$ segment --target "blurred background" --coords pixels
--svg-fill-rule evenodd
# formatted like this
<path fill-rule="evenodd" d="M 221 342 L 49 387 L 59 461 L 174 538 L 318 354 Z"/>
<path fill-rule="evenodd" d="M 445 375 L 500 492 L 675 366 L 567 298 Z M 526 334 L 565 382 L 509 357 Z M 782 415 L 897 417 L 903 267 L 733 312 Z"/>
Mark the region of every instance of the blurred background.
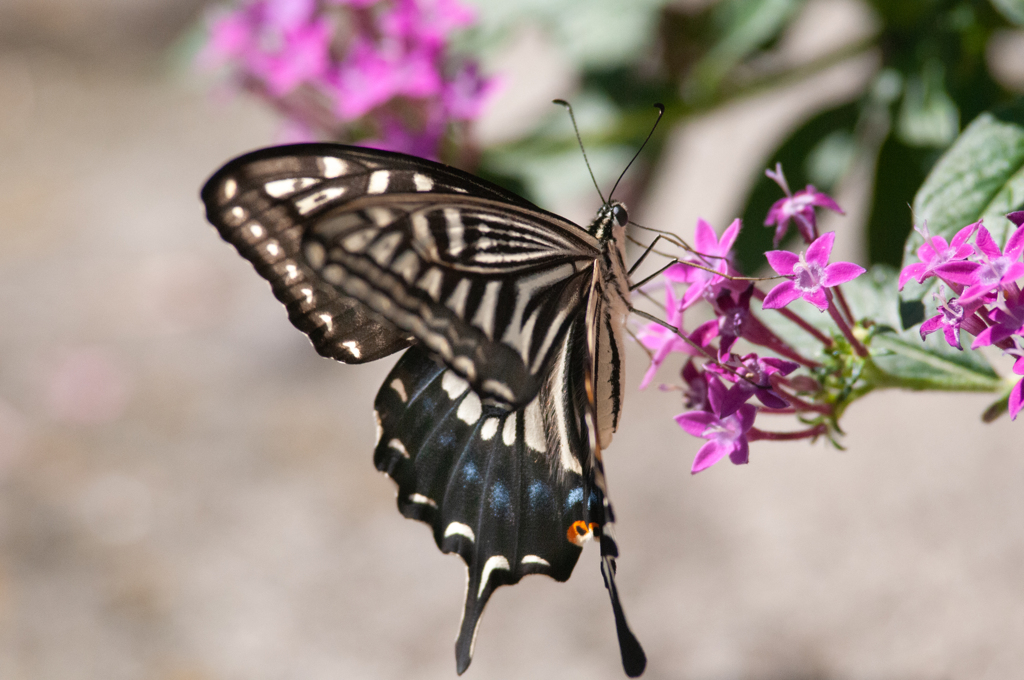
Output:
<path fill-rule="evenodd" d="M 393 484 L 373 469 L 371 401 L 394 360 L 347 367 L 318 357 L 253 271 L 204 221 L 197 190 L 219 165 L 244 151 L 319 131 L 288 129 L 278 112 L 221 64 L 198 66 L 216 11 L 198 0 L 5 0 L 0 11 L 0 678 L 16 680 L 225 680 L 454 677 L 453 643 L 462 607 L 464 566 L 437 551 L 427 528 L 396 513 Z M 772 230 L 757 228 L 778 192 L 760 173 L 781 159 L 794 189 L 810 181 L 834 194 L 848 213 L 824 224 L 839 231 L 840 259 L 897 263 L 911 219 L 907 205 L 934 159 L 975 115 L 1024 91 L 1024 10 L 1013 0 L 871 2 L 850 0 L 480 2 L 473 22 L 451 43 L 496 83 L 441 156 L 525 192 L 544 207 L 585 223 L 599 204 L 556 96 L 573 100 L 598 180 L 606 191 L 652 124 L 654 100 L 667 104 L 666 120 L 620 191 L 636 221 L 690 236 L 698 216 L 722 230 L 735 215 L 746 219 L 744 264 L 755 270 Z M 843 452 L 818 444 L 757 442 L 748 467 L 720 466 L 691 478 L 689 467 L 700 444 L 676 427 L 677 397 L 654 389 L 628 393 L 624 421 L 606 458 L 620 541 L 619 585 L 631 624 L 647 649 L 649 679 L 1008 678 L 1024 667 L 1024 457 L 1018 423 L 979 421 L 991 396 L 877 393 L 848 410 Z M 469 678 L 622 678 L 610 609 L 591 546 L 566 585 L 539 577 L 496 591 L 483 621 Z M 648 358 L 631 344 L 626 381 L 636 386 Z"/>

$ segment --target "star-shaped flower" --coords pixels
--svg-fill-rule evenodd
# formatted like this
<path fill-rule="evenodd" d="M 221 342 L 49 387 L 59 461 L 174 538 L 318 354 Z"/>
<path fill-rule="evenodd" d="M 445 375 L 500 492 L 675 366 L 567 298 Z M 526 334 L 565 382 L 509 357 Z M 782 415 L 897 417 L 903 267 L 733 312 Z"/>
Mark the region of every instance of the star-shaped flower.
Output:
<path fill-rule="evenodd" d="M 851 280 L 865 272 L 864 268 L 852 263 L 841 262 L 829 264 L 828 260 L 831 253 L 835 237 L 835 232 L 829 232 L 815 240 L 808 247 L 806 253 L 802 253 L 798 256 L 788 251 L 767 251 L 766 256 L 769 263 L 776 272 L 788 279 L 771 290 L 764 299 L 762 306 L 766 309 L 776 309 L 784 307 L 798 298 L 803 298 L 824 312 L 828 309 L 829 302 L 826 289 Z"/>
<path fill-rule="evenodd" d="M 749 449 L 746 434 L 753 425 L 756 414 L 756 408 L 749 404 L 741 405 L 732 415 L 722 416 L 723 405 L 726 399 L 727 391 L 723 384 L 714 376 L 708 376 L 708 399 L 711 411 L 692 411 L 678 415 L 675 419 L 678 424 L 691 435 L 709 440 L 695 457 L 691 470 L 694 474 L 708 468 L 727 454 L 735 465 L 746 464 L 749 460 Z"/>
<path fill-rule="evenodd" d="M 980 253 L 982 261 L 976 271 L 971 285 L 961 294 L 961 304 L 966 304 L 1002 287 L 1009 287 L 1017 279 L 1024 276 L 1024 264 L 1019 260 L 1024 249 L 1024 226 L 1019 227 L 1009 236 L 1004 252 L 1000 249 L 986 228 L 983 226 L 979 228 L 976 240 L 976 248 Z"/>
<path fill-rule="evenodd" d="M 731 270 L 728 261 L 730 251 L 739 233 L 741 222 L 738 218 L 723 232 L 721 239 L 717 237 L 713 228 L 704 219 L 699 219 L 695 231 L 695 249 L 699 255 L 694 255 L 666 270 L 664 276 L 670 281 L 691 283 L 684 294 L 681 303 L 681 309 L 686 309 L 703 297 L 706 293 L 711 294 L 717 293 L 713 288 L 725 281 L 722 274 L 729 274 Z M 686 265 L 691 262 L 705 269 Z"/>
<path fill-rule="evenodd" d="M 794 362 L 772 357 L 759 357 L 755 352 L 741 357 L 732 354 L 728 361 L 723 362 L 724 366 L 708 365 L 706 369 L 734 383 L 721 404 L 721 416 L 729 415 L 754 396 L 768 408 L 779 409 L 789 407 L 789 402 L 777 392 L 771 382 L 770 376 L 776 373 L 787 376 L 800 366 Z"/>
<path fill-rule="evenodd" d="M 775 225 L 776 229 L 773 241 L 773 246 L 778 247 L 787 231 L 791 220 L 795 222 L 799 231 L 807 243 L 812 242 L 817 237 L 815 207 L 823 207 L 841 214 L 845 214 L 838 204 L 828 195 L 818 191 L 813 185 L 808 185 L 804 190 L 791 194 L 780 164 L 777 164 L 775 170 L 766 170 L 766 175 L 778 183 L 787 196 L 775 202 L 770 209 L 764 222 L 765 226 Z"/>
<path fill-rule="evenodd" d="M 989 319 L 995 323 L 988 327 L 977 335 L 971 346 L 972 349 L 995 344 L 1012 336 L 1024 334 L 1024 293 L 1017 293 L 1007 292 L 1002 300 L 997 301 L 997 307 L 989 313 Z"/>
<path fill-rule="evenodd" d="M 916 252 L 920 262 L 909 265 L 900 272 L 898 290 L 902 290 L 908 281 L 913 278 L 919 283 L 932 276 L 938 276 L 949 282 L 968 285 L 973 282 L 973 276 L 978 267 L 977 263 L 968 262 L 967 258 L 975 252 L 974 247 L 966 242 L 983 224 L 979 221 L 960 229 L 949 244 L 942 236 L 931 236 L 925 223 L 922 228 L 915 228 L 925 239 Z"/>
<path fill-rule="evenodd" d="M 954 297 L 947 301 L 945 297 L 944 287 L 934 297 L 940 301 L 938 308 L 939 314 L 923 322 L 919 330 L 922 341 L 931 333 L 941 329 L 948 344 L 958 350 L 962 350 L 959 336 L 959 332 L 966 316 L 965 311 L 958 298 Z"/>
<path fill-rule="evenodd" d="M 679 352 L 695 356 L 695 350 L 681 337 L 664 326 L 651 322 L 640 331 L 637 336 L 642 345 L 653 352 L 651 363 L 640 384 L 639 389 L 643 389 L 650 383 L 660 366 L 669 355 L 674 352 Z M 671 284 L 667 283 L 665 288 L 666 292 L 666 314 L 668 323 L 681 329 L 682 311 Z"/>

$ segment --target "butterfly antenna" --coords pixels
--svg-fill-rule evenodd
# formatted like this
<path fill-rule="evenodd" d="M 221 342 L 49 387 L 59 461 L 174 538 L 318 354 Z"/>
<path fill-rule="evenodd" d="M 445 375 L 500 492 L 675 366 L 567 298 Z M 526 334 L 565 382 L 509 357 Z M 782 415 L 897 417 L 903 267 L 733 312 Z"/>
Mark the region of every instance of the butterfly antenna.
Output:
<path fill-rule="evenodd" d="M 660 103 L 656 103 L 654 106 L 659 110 L 658 116 L 647 137 L 634 156 L 624 170 L 623 170 L 609 195 L 609 201 L 611 201 L 612 196 L 619 183 L 633 163 L 640 154 L 652 136 L 659 123 L 662 118 L 665 111 L 664 105 Z"/>
<path fill-rule="evenodd" d="M 586 153 L 578 128 L 571 105 L 567 101 L 560 99 L 554 99 L 553 103 L 564 106 L 568 111 L 575 133 L 578 142 L 589 173 L 601 199 L 603 204 L 607 204 L 599 187 L 588 160 Z"/>

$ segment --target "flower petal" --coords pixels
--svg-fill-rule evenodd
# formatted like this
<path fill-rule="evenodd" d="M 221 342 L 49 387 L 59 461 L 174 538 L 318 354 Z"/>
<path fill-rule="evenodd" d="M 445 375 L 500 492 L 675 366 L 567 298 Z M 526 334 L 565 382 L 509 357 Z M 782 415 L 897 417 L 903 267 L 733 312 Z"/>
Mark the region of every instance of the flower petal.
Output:
<path fill-rule="evenodd" d="M 954 236 L 951 242 L 951 247 L 958 248 L 965 243 L 976 231 L 983 223 L 979 220 L 979 221 L 966 226 L 957 232 Z"/>
<path fill-rule="evenodd" d="M 841 262 L 829 264 L 825 269 L 822 281 L 822 285 L 826 287 L 832 287 L 849 281 L 863 274 L 866 270 L 862 267 L 853 263 Z"/>
<path fill-rule="evenodd" d="M 805 259 L 808 263 L 813 262 L 818 264 L 823 267 L 827 264 L 833 248 L 835 237 L 835 232 L 829 232 L 821 236 L 808 246 L 805 257 Z"/>
<path fill-rule="evenodd" d="M 708 468 L 718 461 L 728 453 L 730 453 L 730 448 L 716 441 L 709 441 L 699 450 L 697 455 L 694 460 L 691 470 L 691 474 L 695 474 Z"/>
<path fill-rule="evenodd" d="M 719 419 L 712 413 L 705 411 L 691 411 L 676 416 L 674 419 L 686 432 L 696 437 L 703 437 L 704 433 L 710 425 L 718 423 Z"/>
<path fill-rule="evenodd" d="M 699 218 L 695 230 L 695 245 L 698 252 L 706 254 L 717 254 L 718 246 L 718 238 L 710 224 L 705 219 Z"/>
<path fill-rule="evenodd" d="M 782 250 L 775 250 L 771 251 L 767 251 L 765 255 L 771 267 L 779 274 L 785 276 L 790 276 L 794 275 L 794 267 L 799 261 L 799 257 L 795 254 L 791 252 Z"/>
<path fill-rule="evenodd" d="M 829 302 L 825 287 L 820 287 L 812 291 L 804 292 L 802 296 L 806 301 L 811 303 L 822 312 L 828 311 Z"/>
<path fill-rule="evenodd" d="M 898 290 L 902 291 L 908 281 L 913 278 L 919 282 L 921 282 L 923 278 L 923 274 L 926 270 L 926 266 L 922 263 L 913 263 L 902 270 L 899 277 Z"/>
<path fill-rule="evenodd" d="M 743 465 L 749 463 L 749 446 L 747 441 L 745 438 L 734 441 L 733 449 L 730 453 L 730 459 L 733 464 L 738 465 Z"/>
<path fill-rule="evenodd" d="M 1024 250 L 1024 224 L 1016 229 L 1007 241 L 1004 251 L 1005 255 L 1013 259 L 1017 259 Z"/>
<path fill-rule="evenodd" d="M 1002 252 L 986 228 L 982 225 L 978 231 L 977 237 L 975 242 L 976 246 L 981 253 L 991 259 L 1002 256 Z"/>
<path fill-rule="evenodd" d="M 718 250 L 717 255 L 726 256 L 731 249 L 736 239 L 741 228 L 741 220 L 737 217 L 723 233 L 718 243 Z"/>
<path fill-rule="evenodd" d="M 774 287 L 766 296 L 762 304 L 762 309 L 776 309 L 784 307 L 801 296 L 801 293 L 794 282 L 787 280 Z"/>
<path fill-rule="evenodd" d="M 978 276 L 977 272 L 980 267 L 978 263 L 966 261 L 956 261 L 939 265 L 933 269 L 933 273 L 949 283 L 955 283 L 968 286 L 972 285 L 978 282 Z"/>
<path fill-rule="evenodd" d="M 750 430 L 753 425 L 757 413 L 757 409 L 752 405 L 746 404 L 737 411 L 735 416 L 739 423 L 741 432 L 745 433 Z"/>
<path fill-rule="evenodd" d="M 1024 379 L 1021 379 L 1010 391 L 1008 403 L 1008 409 L 1011 419 L 1015 419 L 1018 414 L 1024 406 Z"/>

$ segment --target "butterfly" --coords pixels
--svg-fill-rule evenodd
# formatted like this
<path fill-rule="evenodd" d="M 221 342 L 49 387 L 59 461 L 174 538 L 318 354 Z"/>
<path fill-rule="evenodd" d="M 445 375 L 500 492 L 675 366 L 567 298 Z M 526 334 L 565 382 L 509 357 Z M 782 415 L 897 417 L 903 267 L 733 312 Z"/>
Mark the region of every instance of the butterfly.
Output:
<path fill-rule="evenodd" d="M 628 312 L 630 284 L 624 256 L 627 209 L 619 202 L 607 201 L 585 229 L 491 183 L 451 167 L 403 154 L 335 144 L 299 144 L 258 150 L 230 161 L 210 178 L 200 193 L 210 222 L 268 282 L 295 326 L 308 335 L 318 354 L 347 363 L 363 363 L 405 350 L 378 392 L 374 405 L 377 429 L 374 465 L 397 482 L 400 513 L 431 525 L 439 550 L 461 555 L 469 572 L 464 611 L 456 646 L 457 672 L 468 668 L 482 611 L 494 590 L 531 574 L 545 574 L 561 582 L 569 578 L 586 540 L 598 539 L 605 585 L 610 594 L 624 669 L 631 678 L 642 674 L 647 660 L 623 613 L 615 583 L 617 549 L 601 456 L 618 424 L 623 398 L 623 323 Z"/>

